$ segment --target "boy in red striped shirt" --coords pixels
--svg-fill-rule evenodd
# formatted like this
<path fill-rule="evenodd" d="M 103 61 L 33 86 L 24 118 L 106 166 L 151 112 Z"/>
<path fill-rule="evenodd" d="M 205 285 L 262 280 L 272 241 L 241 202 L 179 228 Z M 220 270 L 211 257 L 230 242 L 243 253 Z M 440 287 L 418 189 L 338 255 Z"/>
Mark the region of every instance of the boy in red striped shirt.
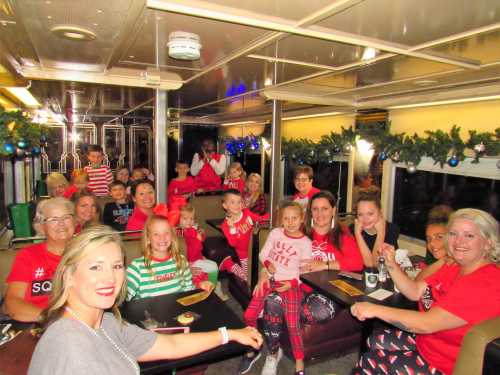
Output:
<path fill-rule="evenodd" d="M 92 191 L 97 196 L 109 196 L 109 185 L 113 180 L 113 176 L 111 170 L 107 165 L 103 165 L 102 163 L 104 156 L 102 147 L 99 145 L 88 145 L 87 155 L 90 165 L 83 168 L 87 174 L 89 179 L 88 185 L 88 189 Z"/>

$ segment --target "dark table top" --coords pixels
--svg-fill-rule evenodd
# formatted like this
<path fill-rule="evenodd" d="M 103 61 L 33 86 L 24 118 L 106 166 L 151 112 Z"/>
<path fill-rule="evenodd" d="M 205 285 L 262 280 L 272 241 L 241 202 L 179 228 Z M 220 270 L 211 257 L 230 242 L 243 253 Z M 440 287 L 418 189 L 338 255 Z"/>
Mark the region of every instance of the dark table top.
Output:
<path fill-rule="evenodd" d="M 338 275 L 339 271 L 320 271 L 318 272 L 313 272 L 301 275 L 300 279 L 307 285 L 335 301 L 345 306 L 350 306 L 357 302 L 363 301 L 370 302 L 387 306 L 408 309 L 417 309 L 417 303 L 413 301 L 408 300 L 403 294 L 394 292 L 393 281 L 389 279 L 381 285 L 379 283 L 376 288 L 365 288 L 365 282 L 343 277 Z M 329 281 L 340 279 L 357 288 L 365 293 L 364 295 L 352 297 L 333 285 Z M 366 296 L 380 287 L 395 293 L 382 301 Z"/>
<path fill-rule="evenodd" d="M 222 222 L 223 224 L 224 218 L 216 218 L 214 219 L 205 219 L 206 223 L 215 229 L 222 232 L 221 226 Z"/>
<path fill-rule="evenodd" d="M 177 327 L 181 325 L 173 318 L 184 312 L 190 311 L 202 316 L 189 325 L 191 332 L 203 332 L 216 330 L 223 325 L 229 329 L 243 328 L 245 326 L 241 319 L 224 303 L 213 293 L 204 301 L 185 307 L 176 302 L 178 298 L 195 293 L 190 291 L 128 302 L 122 306 L 121 310 L 124 317 L 129 322 L 142 326 L 141 321 L 145 320 L 145 311 L 147 311 L 153 319 L 159 322 L 164 322 L 166 327 Z M 233 356 L 243 354 L 247 348 L 233 341 L 225 345 L 183 359 L 146 362 L 140 363 L 141 373 L 146 374 L 164 373 L 169 370 L 194 366 L 199 364 L 216 362 Z"/>

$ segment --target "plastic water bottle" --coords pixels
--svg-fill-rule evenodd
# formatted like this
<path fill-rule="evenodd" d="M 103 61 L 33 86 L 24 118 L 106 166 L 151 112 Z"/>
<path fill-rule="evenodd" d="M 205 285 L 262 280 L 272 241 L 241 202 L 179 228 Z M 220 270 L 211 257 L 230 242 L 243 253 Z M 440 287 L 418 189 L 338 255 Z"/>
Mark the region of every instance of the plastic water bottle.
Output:
<path fill-rule="evenodd" d="M 378 276 L 379 282 L 383 283 L 386 282 L 387 278 L 387 266 L 386 268 L 385 258 L 382 256 L 381 255 L 378 259 L 378 266 L 379 272 Z"/>

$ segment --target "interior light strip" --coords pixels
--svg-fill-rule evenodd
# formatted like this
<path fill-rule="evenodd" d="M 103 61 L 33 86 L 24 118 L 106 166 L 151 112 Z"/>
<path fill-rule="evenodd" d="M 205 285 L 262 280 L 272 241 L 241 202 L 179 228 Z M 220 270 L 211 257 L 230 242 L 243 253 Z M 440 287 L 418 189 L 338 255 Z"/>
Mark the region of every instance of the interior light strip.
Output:
<path fill-rule="evenodd" d="M 6 90 L 12 95 L 20 101 L 27 107 L 40 107 L 41 105 L 36 99 L 26 88 L 22 87 L 5 87 Z"/>
<path fill-rule="evenodd" d="M 488 96 L 469 98 L 457 99 L 429 102 L 420 103 L 403 105 L 391 106 L 387 107 L 387 109 L 401 109 L 414 108 L 431 106 L 435 106 L 451 104 L 455 104 L 473 102 L 486 101 L 500 99 L 500 95 L 491 95 L 493 96 Z"/>

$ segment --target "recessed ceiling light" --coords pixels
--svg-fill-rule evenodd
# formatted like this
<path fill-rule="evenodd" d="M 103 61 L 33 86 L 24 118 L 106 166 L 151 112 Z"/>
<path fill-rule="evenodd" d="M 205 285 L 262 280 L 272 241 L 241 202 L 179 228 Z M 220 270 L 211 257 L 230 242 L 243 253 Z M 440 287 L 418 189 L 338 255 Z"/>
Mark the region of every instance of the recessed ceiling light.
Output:
<path fill-rule="evenodd" d="M 374 48 L 370 47 L 366 47 L 363 52 L 361 59 L 362 60 L 369 60 L 375 58 L 378 53 L 378 50 Z"/>
<path fill-rule="evenodd" d="M 98 26 L 98 23 L 93 23 L 93 26 Z"/>
<path fill-rule="evenodd" d="M 103 10 L 99 9 L 97 9 L 97 13 L 103 13 Z"/>
<path fill-rule="evenodd" d="M 50 0 L 45 1 L 46 4 L 49 5 L 52 3 Z"/>
<path fill-rule="evenodd" d="M 62 38 L 79 41 L 90 41 L 96 39 L 96 34 L 89 30 L 81 27 L 65 25 L 61 25 L 52 27 L 51 32 Z"/>
<path fill-rule="evenodd" d="M 130 55 L 128 56 L 130 59 L 134 59 L 136 57 L 134 55 Z"/>
<path fill-rule="evenodd" d="M 52 16 L 48 15 L 47 18 L 48 19 L 50 20 L 51 18 L 52 20 Z"/>

